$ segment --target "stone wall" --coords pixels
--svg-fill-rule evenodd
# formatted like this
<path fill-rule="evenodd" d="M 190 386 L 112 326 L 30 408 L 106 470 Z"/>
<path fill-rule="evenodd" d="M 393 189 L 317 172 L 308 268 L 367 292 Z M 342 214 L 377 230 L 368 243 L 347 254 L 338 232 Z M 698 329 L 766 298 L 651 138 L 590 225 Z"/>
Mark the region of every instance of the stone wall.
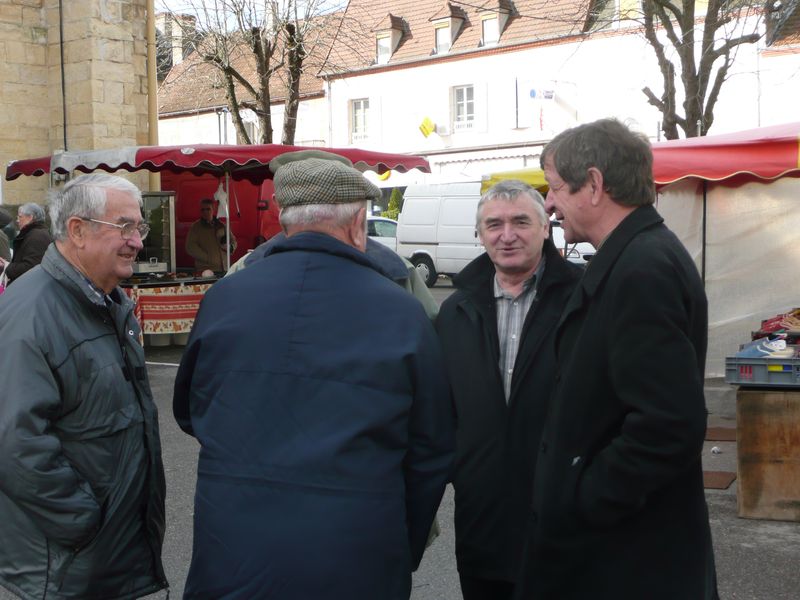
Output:
<path fill-rule="evenodd" d="M 3 0 L 0 4 L 0 167 L 3 177 L 9 160 L 52 154 L 65 148 L 64 107 L 66 103 L 66 148 L 70 150 L 87 150 L 146 144 L 148 139 L 146 57 L 146 0 L 62 0 L 63 20 L 63 64 L 65 85 L 63 95 L 59 0 Z M 17 204 L 28 201 L 43 202 L 50 182 L 46 177 L 32 178 L 23 177 L 11 182 L 3 181 L 0 199 L 4 204 Z M 138 185 L 147 187 L 147 174 L 136 174 L 128 176 Z"/>

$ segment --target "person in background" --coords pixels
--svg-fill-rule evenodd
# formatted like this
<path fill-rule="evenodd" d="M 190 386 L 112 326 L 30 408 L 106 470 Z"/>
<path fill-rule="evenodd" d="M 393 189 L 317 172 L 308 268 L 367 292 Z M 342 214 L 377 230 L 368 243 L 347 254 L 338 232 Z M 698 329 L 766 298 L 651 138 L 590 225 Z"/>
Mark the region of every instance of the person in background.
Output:
<path fill-rule="evenodd" d="M 435 331 L 419 302 L 393 282 L 366 254 L 366 208 L 381 192 L 355 169 L 335 161 L 311 158 L 271 167 L 286 238 L 271 246 L 266 256 L 218 282 L 205 295 L 176 377 L 173 410 L 180 428 L 200 441 L 192 559 L 186 586 L 186 598 L 374 599 L 408 600 L 411 589 L 411 573 L 419 563 L 451 469 L 454 449 L 454 414 Z"/>
<path fill-rule="evenodd" d="M 195 260 L 195 270 L 200 272 L 208 270 L 218 273 L 226 272 L 227 266 L 226 229 L 225 224 L 214 215 L 214 201 L 207 198 L 200 201 L 200 218 L 191 225 L 186 240 L 186 250 Z M 236 240 L 231 231 L 230 251 L 233 252 L 236 248 Z"/>
<path fill-rule="evenodd" d="M 0 271 L 2 270 L 3 266 L 11 260 L 11 254 L 10 241 L 4 229 L 12 220 L 11 216 L 8 212 L 1 208 L 0 209 L 0 260 L 6 261 L 0 265 Z"/>
<path fill-rule="evenodd" d="M 654 208 L 655 193 L 650 143 L 615 119 L 604 119 L 561 132 L 545 148 L 540 159 L 549 188 L 545 207 L 561 221 L 567 243 L 590 242 L 598 250 L 569 300 L 565 304 L 555 334 L 555 388 L 536 463 L 526 551 L 517 598 L 521 600 L 628 600 L 701 600 L 717 598 L 715 567 L 701 463 L 707 416 L 703 390 L 707 337 L 707 302 L 700 276 L 691 257 Z"/>
<path fill-rule="evenodd" d="M 19 206 L 17 221 L 19 228 L 19 232 L 13 242 L 13 257 L 6 267 L 5 273 L 10 284 L 25 273 L 40 263 L 52 239 L 45 222 L 45 214 L 42 207 L 33 203 L 27 203 Z M 0 267 L 5 265 L 5 260 L 0 258 Z"/>
<path fill-rule="evenodd" d="M 56 242 L 48 247 L 40 266 L 19 279 L 0 296 L 0 399 L 0 584 L 20 597 L 76 599 L 96 598 L 135 599 L 167 587 L 161 556 L 165 525 L 165 480 L 161 455 L 157 411 L 152 397 L 132 302 L 117 284 L 132 275 L 134 261 L 149 230 L 142 217 L 140 190 L 126 180 L 105 173 L 80 176 L 68 182 L 50 201 L 50 215 Z"/>
<path fill-rule="evenodd" d="M 556 368 L 552 339 L 559 313 L 583 271 L 564 259 L 549 238 L 549 222 L 541 195 L 528 184 L 513 179 L 496 184 L 483 195 L 477 207 L 476 229 L 486 251 L 452 279 L 457 291 L 445 300 L 436 323 L 457 411 L 457 467 L 454 475 L 456 555 L 463 599 L 468 600 L 510 600 L 521 563 L 524 539 L 524 528 L 530 503 L 535 459 Z"/>

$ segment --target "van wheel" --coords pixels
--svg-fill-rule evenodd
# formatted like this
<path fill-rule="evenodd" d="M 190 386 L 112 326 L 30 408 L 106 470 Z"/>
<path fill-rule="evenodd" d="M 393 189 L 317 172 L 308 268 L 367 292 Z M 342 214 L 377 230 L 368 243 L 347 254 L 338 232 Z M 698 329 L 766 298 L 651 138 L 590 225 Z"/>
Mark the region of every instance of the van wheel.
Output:
<path fill-rule="evenodd" d="M 433 287 L 437 279 L 437 274 L 430 258 L 424 255 L 414 257 L 411 261 L 428 288 Z"/>

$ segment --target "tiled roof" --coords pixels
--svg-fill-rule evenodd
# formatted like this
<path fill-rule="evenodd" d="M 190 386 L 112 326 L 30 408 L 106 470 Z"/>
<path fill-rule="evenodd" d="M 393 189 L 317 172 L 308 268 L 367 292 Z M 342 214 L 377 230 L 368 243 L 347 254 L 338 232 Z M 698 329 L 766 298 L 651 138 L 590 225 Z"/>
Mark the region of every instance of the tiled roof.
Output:
<path fill-rule="evenodd" d="M 786 13 L 776 26 L 774 31 L 770 31 L 770 27 L 768 25 L 768 37 L 771 47 L 783 47 L 800 45 L 800 2 L 796 1 L 788 3 L 785 9 Z"/>
<path fill-rule="evenodd" d="M 403 19 L 387 12 L 386 15 L 381 19 L 372 27 L 371 31 L 377 32 L 378 31 L 385 31 L 391 29 L 396 29 L 402 31 L 404 30 L 405 26 Z"/>
<path fill-rule="evenodd" d="M 375 65 L 375 34 L 372 28 L 390 12 L 393 16 L 402 18 L 406 25 L 403 37 L 388 63 L 388 66 L 430 58 L 434 44 L 434 24 L 431 19 L 449 18 L 453 12 L 463 12 L 464 21 L 448 55 L 481 50 L 481 17 L 491 10 L 511 12 L 496 47 L 511 46 L 528 42 L 543 41 L 581 34 L 591 0 L 468 0 L 464 2 L 453 0 L 446 2 L 442 0 L 350 0 L 339 36 L 334 44 L 325 72 L 329 74 L 358 71 Z"/>
<path fill-rule="evenodd" d="M 180 63 L 174 66 L 160 85 L 158 93 L 159 115 L 208 110 L 227 105 L 223 79 L 219 69 L 202 60 L 197 52 L 192 52 Z M 309 55 L 305 60 L 300 83 L 300 98 L 323 95 L 323 82 L 317 75 L 327 55 L 341 15 L 326 15 L 326 27 L 310 31 L 305 45 Z M 256 67 L 254 55 L 243 42 L 234 50 L 232 63 L 248 82 L 256 82 Z M 286 70 L 279 70 L 270 80 L 270 95 L 272 104 L 285 101 L 287 95 Z M 239 101 L 253 101 L 252 97 L 238 82 L 234 87 Z"/>

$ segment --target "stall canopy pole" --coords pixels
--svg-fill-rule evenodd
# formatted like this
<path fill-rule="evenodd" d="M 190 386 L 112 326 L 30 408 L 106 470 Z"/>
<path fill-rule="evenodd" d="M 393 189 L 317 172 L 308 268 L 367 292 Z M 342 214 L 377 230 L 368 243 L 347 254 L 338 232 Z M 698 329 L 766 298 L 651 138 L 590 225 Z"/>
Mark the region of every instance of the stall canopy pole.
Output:
<path fill-rule="evenodd" d="M 702 228 L 701 269 L 702 281 L 705 289 L 706 279 L 706 258 L 707 236 L 707 182 L 703 179 L 703 205 Z"/>
<path fill-rule="evenodd" d="M 225 172 L 225 192 L 226 190 L 225 198 L 226 230 L 226 271 L 229 271 L 231 266 L 230 255 L 231 244 L 230 217 L 230 203 L 229 199 L 230 189 L 230 176 L 228 171 Z"/>

